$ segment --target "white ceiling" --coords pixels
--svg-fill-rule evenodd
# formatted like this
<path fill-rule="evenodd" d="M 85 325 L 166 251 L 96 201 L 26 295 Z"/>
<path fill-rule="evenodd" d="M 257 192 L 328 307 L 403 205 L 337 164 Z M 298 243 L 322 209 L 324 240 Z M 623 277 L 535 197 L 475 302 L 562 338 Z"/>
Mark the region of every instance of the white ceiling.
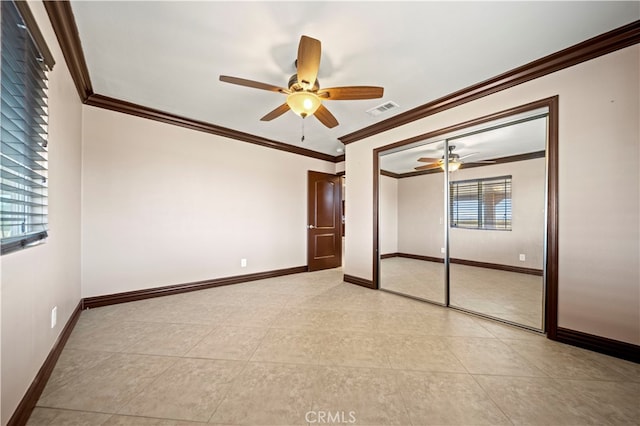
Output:
<path fill-rule="evenodd" d="M 95 93 L 120 99 L 194 119 L 337 156 L 343 147 L 337 138 L 585 40 L 639 19 L 640 2 L 343 2 L 298 2 L 72 1 L 72 6 Z M 301 143 L 302 119 L 290 112 L 270 122 L 261 122 L 259 118 L 284 102 L 284 95 L 219 82 L 218 75 L 231 75 L 285 87 L 292 74 L 299 40 L 302 34 L 322 40 L 322 58 L 318 77 L 321 87 L 356 85 L 377 85 L 386 88 L 383 99 L 324 102 L 341 124 L 333 129 L 327 129 L 311 116 L 305 120 L 305 140 Z M 401 107 L 375 118 L 364 112 L 387 101 L 395 101 Z"/>

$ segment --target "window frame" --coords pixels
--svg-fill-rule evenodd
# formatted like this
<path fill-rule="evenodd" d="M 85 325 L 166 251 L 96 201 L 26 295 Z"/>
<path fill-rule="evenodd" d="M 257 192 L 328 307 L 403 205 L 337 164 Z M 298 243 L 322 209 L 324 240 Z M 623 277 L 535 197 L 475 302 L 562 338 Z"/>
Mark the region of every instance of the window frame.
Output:
<path fill-rule="evenodd" d="M 48 74 L 53 68 L 55 62 L 27 2 L 17 1 L 3 1 L 2 38 L 16 30 L 9 27 L 4 29 L 4 25 L 15 25 L 26 33 L 23 37 L 19 35 L 9 41 L 3 40 L 0 52 L 2 57 L 26 59 L 0 63 L 1 81 L 5 79 L 2 90 L 3 108 L 7 108 L 2 115 L 1 124 L 3 136 L 0 143 L 2 182 L 1 213 L 3 230 L 12 217 L 22 216 L 42 219 L 38 229 L 28 221 L 17 226 L 34 226 L 30 231 L 23 231 L 16 235 L 1 238 L 1 254 L 4 255 L 34 244 L 45 239 L 48 235 L 48 127 L 49 108 L 48 103 Z M 23 48 L 25 55 L 16 56 Z M 4 71 L 3 63 L 11 68 Z M 38 178 L 42 179 L 41 183 L 36 182 Z M 40 166 L 34 170 L 32 165 Z M 6 9 L 14 6 L 15 10 Z"/>
<path fill-rule="evenodd" d="M 452 229 L 463 229 L 493 231 L 512 231 L 513 227 L 513 218 L 512 193 L 513 179 L 512 175 L 504 175 L 500 176 L 468 179 L 449 182 L 449 227 Z M 509 200 L 505 205 L 505 210 L 508 209 L 508 214 L 500 221 L 504 223 L 501 227 L 493 214 L 494 221 L 488 221 L 486 213 L 487 209 L 486 200 L 486 193 L 487 187 L 482 185 L 487 182 L 492 182 L 491 186 L 498 185 L 500 181 L 504 181 L 506 189 L 503 193 L 507 195 L 499 203 L 495 203 L 494 206 L 505 200 Z M 461 213 L 471 215 L 471 219 L 462 219 L 472 223 L 460 223 L 460 207 L 456 207 L 456 203 L 460 203 L 459 188 L 462 184 L 468 191 L 469 199 L 463 201 L 468 201 L 475 205 L 475 209 L 464 209 Z M 477 188 L 474 194 L 473 190 L 473 186 Z M 454 188 L 457 190 L 454 195 Z"/>

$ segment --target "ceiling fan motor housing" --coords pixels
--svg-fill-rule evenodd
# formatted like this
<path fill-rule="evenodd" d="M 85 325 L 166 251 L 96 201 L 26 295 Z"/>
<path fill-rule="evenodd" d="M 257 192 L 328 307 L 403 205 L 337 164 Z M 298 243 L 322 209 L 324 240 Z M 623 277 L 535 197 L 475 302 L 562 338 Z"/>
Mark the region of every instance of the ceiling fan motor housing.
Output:
<path fill-rule="evenodd" d="M 298 82 L 298 78 L 297 74 L 293 74 L 290 78 L 288 84 L 289 90 L 293 92 L 295 92 L 307 90 L 305 87 Z M 307 91 L 316 92 L 319 90 L 319 83 L 318 79 L 316 79 L 311 89 L 307 89 L 309 90 Z"/>
<path fill-rule="evenodd" d="M 326 127 L 333 128 L 339 124 L 337 120 L 326 107 L 322 106 L 322 100 L 348 100 L 371 99 L 382 97 L 383 93 L 383 87 L 365 86 L 354 86 L 336 87 L 319 91 L 320 86 L 317 77 L 321 54 L 321 45 L 319 40 L 303 35 L 300 40 L 296 62 L 296 73 L 290 77 L 287 89 L 270 84 L 242 78 L 221 75 L 219 80 L 229 83 L 288 95 L 285 103 L 279 106 L 261 118 L 261 121 L 270 121 L 290 110 L 302 117 L 313 115 Z"/>
<path fill-rule="evenodd" d="M 459 161 L 459 157 L 460 158 L 458 154 L 453 153 L 453 151 L 456 147 L 455 145 L 451 145 L 447 148 L 449 149 L 449 154 L 448 159 L 449 157 L 449 162 L 455 162 Z M 443 161 L 445 158 L 443 154 L 442 159 Z"/>

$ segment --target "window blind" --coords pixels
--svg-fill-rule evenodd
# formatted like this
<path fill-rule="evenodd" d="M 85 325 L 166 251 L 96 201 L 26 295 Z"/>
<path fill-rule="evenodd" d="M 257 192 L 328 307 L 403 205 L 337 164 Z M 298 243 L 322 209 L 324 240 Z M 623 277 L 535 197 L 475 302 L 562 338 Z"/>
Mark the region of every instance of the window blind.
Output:
<path fill-rule="evenodd" d="M 512 176 L 503 176 L 499 177 L 450 182 L 450 227 L 477 229 L 511 230 L 512 215 L 511 196 Z"/>
<path fill-rule="evenodd" d="M 14 2 L 1 1 L 1 18 L 0 129 L 1 135 L 0 152 L 0 219 L 2 254 L 18 249 L 46 237 L 48 228 L 48 217 L 47 198 L 48 193 L 47 170 L 47 122 L 48 118 L 47 95 L 47 66 L 25 23 Z"/>

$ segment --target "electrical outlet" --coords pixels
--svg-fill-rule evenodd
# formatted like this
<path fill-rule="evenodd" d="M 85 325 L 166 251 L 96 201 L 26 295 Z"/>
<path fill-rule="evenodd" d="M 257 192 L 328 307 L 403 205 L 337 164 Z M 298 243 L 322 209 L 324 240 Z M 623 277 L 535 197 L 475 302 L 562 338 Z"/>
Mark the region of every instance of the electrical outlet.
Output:
<path fill-rule="evenodd" d="M 57 306 L 55 306 L 51 311 L 51 327 L 52 329 L 56 326 L 57 322 Z"/>
<path fill-rule="evenodd" d="M 519 260 L 521 261 L 525 261 L 526 259 L 526 258 L 525 254 L 519 254 Z"/>
<path fill-rule="evenodd" d="M 441 250 L 440 250 L 443 255 L 445 252 L 445 248 L 441 248 Z"/>
<path fill-rule="evenodd" d="M 241 259 L 240 264 L 240 265 L 242 268 L 247 267 L 247 259 Z"/>

